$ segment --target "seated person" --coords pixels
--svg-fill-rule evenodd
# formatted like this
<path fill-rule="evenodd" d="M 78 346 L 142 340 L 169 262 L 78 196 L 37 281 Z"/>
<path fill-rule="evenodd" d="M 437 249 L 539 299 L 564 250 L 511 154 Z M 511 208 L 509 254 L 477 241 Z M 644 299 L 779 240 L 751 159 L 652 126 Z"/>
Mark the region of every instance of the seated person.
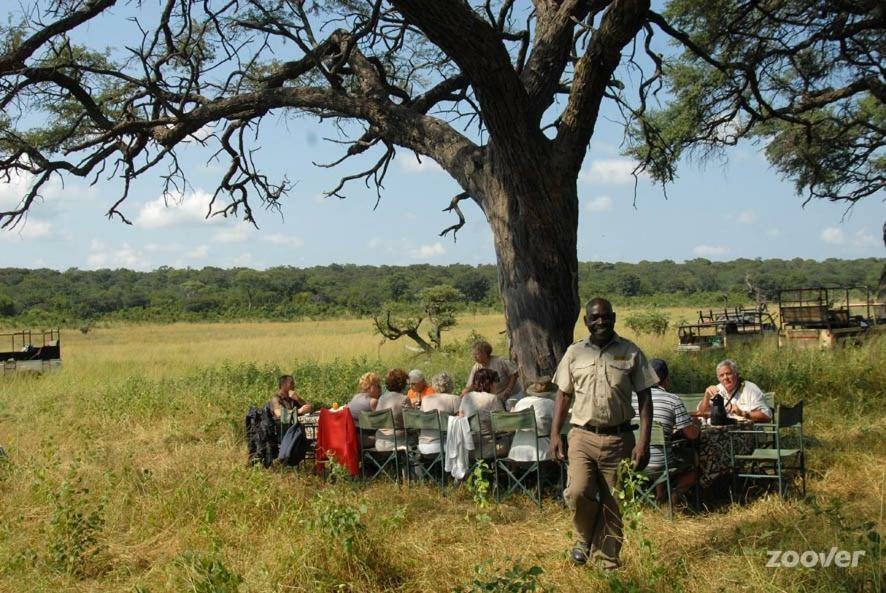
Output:
<path fill-rule="evenodd" d="M 441 428 L 445 431 L 448 425 L 448 416 L 457 415 L 460 403 L 459 396 L 451 394 L 454 384 L 452 379 L 447 373 L 443 372 L 434 376 L 430 382 L 434 392 L 421 398 L 421 412 L 437 411 L 441 417 Z M 440 435 L 434 430 L 424 429 L 419 433 L 418 449 L 423 454 L 437 454 L 440 450 Z"/>
<path fill-rule="evenodd" d="M 659 378 L 659 383 L 651 388 L 653 420 L 661 425 L 668 444 L 669 465 L 674 465 L 681 462 L 681 455 L 693 453 L 690 451 L 670 450 L 670 440 L 673 437 L 695 440 L 700 436 L 700 430 L 693 422 L 681 399 L 676 395 L 668 392 L 671 383 L 668 366 L 663 359 L 653 359 L 649 361 Z M 696 482 L 697 476 L 693 470 L 677 474 L 672 490 L 672 502 L 680 498 Z M 661 446 L 652 445 L 650 449 L 650 456 L 648 464 L 644 472 L 655 477 L 665 470 L 665 452 Z M 658 484 L 656 495 L 660 501 L 666 500 L 667 491 L 665 484 Z M 636 413 L 638 408 L 637 397 L 633 394 L 633 405 Z"/>
<path fill-rule="evenodd" d="M 386 429 L 378 429 L 375 434 L 375 449 L 381 451 L 393 451 L 395 446 L 395 435 L 398 447 L 405 447 L 406 443 L 402 411 L 409 406 L 409 400 L 403 392 L 407 383 L 407 373 L 402 369 L 390 369 L 385 378 L 385 385 L 387 390 L 379 399 L 376 411 L 385 410 L 392 410 L 396 430 Z"/>
<path fill-rule="evenodd" d="M 411 407 L 415 408 L 419 408 L 423 397 L 436 393 L 433 387 L 429 386 L 426 381 L 424 374 L 419 369 L 413 369 L 408 374 L 408 383 L 409 389 L 407 394 Z"/>
<path fill-rule="evenodd" d="M 269 404 L 273 414 L 276 419 L 280 419 L 284 408 L 288 410 L 295 410 L 298 415 L 309 413 L 312 411 L 312 405 L 306 402 L 294 391 L 295 383 L 292 375 L 282 375 L 278 381 L 278 391 L 270 400 Z"/>
<path fill-rule="evenodd" d="M 743 381 L 740 376 L 737 365 L 734 361 L 727 359 L 719 363 L 716 368 L 716 373 L 720 384 L 709 386 L 705 391 L 704 399 L 698 404 L 698 412 L 705 413 L 710 413 L 710 401 L 712 397 L 719 393 L 723 398 L 726 410 L 730 418 L 738 420 L 750 420 L 754 422 L 769 422 L 772 418 L 772 411 L 766 404 L 763 391 L 755 384 L 749 381 Z"/>
<path fill-rule="evenodd" d="M 381 392 L 381 383 L 380 376 L 374 372 L 367 372 L 361 376 L 358 383 L 360 392 L 353 396 L 353 397 L 347 406 L 350 410 L 353 419 L 356 424 L 360 412 L 364 412 L 374 411 L 377 406 Z M 374 446 L 374 435 L 361 432 L 363 447 L 370 448 Z"/>
<path fill-rule="evenodd" d="M 481 369 L 488 369 L 496 372 L 498 379 L 495 393 L 503 402 L 521 391 L 517 381 L 518 377 L 516 366 L 510 361 L 492 355 L 492 347 L 487 341 L 479 341 L 473 344 L 472 352 L 475 363 L 470 372 L 466 386 L 462 391 L 463 396 L 473 389 L 476 372 Z"/>
<path fill-rule="evenodd" d="M 554 402 L 558 389 L 549 376 L 542 376 L 525 388 L 525 395 L 516 403 L 511 411 L 516 412 L 533 408 L 536 421 L 536 431 L 538 436 L 538 449 L 536 453 L 536 437 L 526 430 L 517 431 L 514 435 L 508 457 L 515 461 L 526 462 L 545 461 L 548 457 L 548 450 L 550 443 L 550 434 L 554 410 Z"/>
<path fill-rule="evenodd" d="M 462 397 L 459 409 L 459 415 L 469 417 L 477 414 L 479 418 L 480 435 L 473 435 L 474 443 L 474 455 L 479 454 L 482 444 L 482 453 L 485 458 L 493 458 L 493 446 L 496 444 L 491 425 L 491 411 L 504 411 L 502 400 L 496 395 L 495 391 L 498 375 L 496 371 L 490 369 L 480 368 L 473 373 L 473 380 L 472 389 Z"/>

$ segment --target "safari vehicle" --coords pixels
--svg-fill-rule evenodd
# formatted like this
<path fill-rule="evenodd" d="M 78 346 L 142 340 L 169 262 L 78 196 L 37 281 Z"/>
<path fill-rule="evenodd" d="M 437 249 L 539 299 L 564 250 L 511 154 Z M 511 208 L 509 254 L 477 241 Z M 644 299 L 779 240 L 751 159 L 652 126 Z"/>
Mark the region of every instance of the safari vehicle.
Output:
<path fill-rule="evenodd" d="M 0 358 L 3 362 L 3 373 L 24 371 L 41 373 L 45 371 L 58 369 L 61 365 L 60 334 L 59 328 L 46 330 L 34 331 L 27 330 L 11 333 L 0 333 Z"/>
<path fill-rule="evenodd" d="M 742 307 L 719 310 L 698 311 L 698 320 L 694 323 L 683 323 L 678 326 L 678 351 L 696 351 L 725 348 L 758 341 L 768 337 L 775 338 L 777 331 L 775 320 L 767 310 L 765 303 L 752 308 Z"/>
<path fill-rule="evenodd" d="M 853 344 L 872 334 L 881 332 L 886 326 L 886 305 L 876 302 L 869 287 L 829 287 L 788 289 L 779 291 L 778 297 L 780 322 L 779 333 L 779 345 L 807 348 L 832 348 L 838 345 Z"/>

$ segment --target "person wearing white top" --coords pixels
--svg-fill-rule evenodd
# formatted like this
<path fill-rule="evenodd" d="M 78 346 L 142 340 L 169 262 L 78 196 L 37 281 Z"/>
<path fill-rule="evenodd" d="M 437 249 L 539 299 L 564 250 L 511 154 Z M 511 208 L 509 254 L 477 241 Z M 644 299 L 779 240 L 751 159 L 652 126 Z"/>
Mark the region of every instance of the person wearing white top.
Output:
<path fill-rule="evenodd" d="M 492 458 L 494 454 L 493 448 L 495 441 L 491 425 L 491 411 L 504 411 L 502 400 L 495 394 L 495 385 L 499 376 L 495 371 L 488 369 L 480 369 L 474 375 L 473 390 L 463 396 L 459 408 L 459 415 L 470 418 L 474 414 L 478 415 L 480 435 L 474 435 L 474 448 L 478 455 L 482 454 L 483 458 Z"/>
<path fill-rule="evenodd" d="M 550 441 L 550 432 L 553 419 L 554 407 L 554 401 L 557 391 L 556 385 L 551 382 L 549 377 L 543 377 L 526 387 L 524 397 L 517 401 L 512 411 L 517 412 L 528 409 L 532 409 L 535 415 L 536 423 L 536 432 L 538 436 L 536 451 L 536 436 L 529 430 L 516 431 L 508 455 L 509 459 L 520 462 L 531 462 L 547 460 Z"/>
<path fill-rule="evenodd" d="M 755 383 L 741 380 L 737 364 L 729 358 L 717 364 L 716 371 L 719 384 L 710 386 L 706 389 L 704 397 L 697 407 L 698 411 L 702 413 L 710 412 L 710 399 L 719 393 L 723 398 L 729 417 L 739 420 L 750 420 L 754 422 L 770 422 L 772 418 L 772 411 L 766 403 L 763 391 Z"/>
<path fill-rule="evenodd" d="M 442 427 L 445 431 L 448 421 L 448 417 L 457 415 L 460 403 L 460 397 L 451 393 L 454 383 L 451 377 L 447 373 L 443 372 L 434 376 L 431 381 L 431 386 L 436 393 L 424 396 L 421 400 L 421 412 L 437 411 L 440 415 Z M 418 449 L 421 454 L 432 455 L 440 452 L 440 434 L 434 429 L 422 429 L 419 434 Z"/>

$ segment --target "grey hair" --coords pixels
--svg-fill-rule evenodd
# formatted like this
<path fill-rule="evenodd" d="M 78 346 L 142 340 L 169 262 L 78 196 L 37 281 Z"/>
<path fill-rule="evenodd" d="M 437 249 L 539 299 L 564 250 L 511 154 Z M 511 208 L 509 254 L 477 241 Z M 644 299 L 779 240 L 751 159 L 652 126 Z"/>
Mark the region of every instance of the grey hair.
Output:
<path fill-rule="evenodd" d="M 424 381 L 425 379 L 423 372 L 417 369 L 412 369 L 414 370 L 409 371 L 408 376 L 409 381 Z"/>
<path fill-rule="evenodd" d="M 718 373 L 720 368 L 725 367 L 729 367 L 734 374 L 738 375 L 739 373 L 738 365 L 734 361 L 730 359 L 725 359 L 719 363 L 716 367 L 716 372 Z"/>
<path fill-rule="evenodd" d="M 433 376 L 431 383 L 432 388 L 439 393 L 452 393 L 452 391 L 454 384 L 452 377 L 446 372 L 442 372 Z"/>

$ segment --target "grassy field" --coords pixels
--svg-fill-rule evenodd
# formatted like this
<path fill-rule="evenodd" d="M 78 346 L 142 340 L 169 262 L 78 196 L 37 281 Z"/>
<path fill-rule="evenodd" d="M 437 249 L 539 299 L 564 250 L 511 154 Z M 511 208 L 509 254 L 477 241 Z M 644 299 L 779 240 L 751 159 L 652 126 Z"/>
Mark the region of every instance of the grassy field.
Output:
<path fill-rule="evenodd" d="M 521 499 L 481 509 L 465 488 L 441 493 L 431 488 L 328 482 L 309 474 L 247 468 L 241 424 L 247 405 L 267 399 L 280 372 L 295 372 L 301 393 L 316 402 L 346 401 L 363 370 L 419 366 L 429 372 L 447 369 L 462 381 L 471 363 L 465 347 L 415 362 L 401 343 L 381 345 L 365 319 L 329 322 L 99 327 L 86 334 L 63 333 L 63 370 L 45 377 L 4 377 L 0 386 L 0 442 L 9 456 L 0 462 L 0 591 L 195 592 L 204 593 L 318 591 L 530 591 L 532 582 L 555 591 L 882 591 L 881 546 L 886 463 L 882 402 L 886 392 L 886 345 L 882 341 L 860 348 L 827 352 L 784 352 L 767 347 L 731 352 L 746 376 L 787 402 L 806 400 L 810 490 L 806 499 L 768 497 L 670 521 L 648 508 L 626 538 L 623 569 L 609 576 L 568 566 L 566 554 L 571 541 L 569 514 L 552 500 L 540 511 Z M 678 392 L 698 391 L 712 380 L 715 356 L 676 356 L 672 335 L 636 338 L 648 354 L 665 356 L 671 365 Z M 828 551 L 832 548 L 867 552 L 857 568 L 766 568 L 767 550 Z M 472 329 L 502 348 L 500 316 L 465 317 L 448 341 L 463 343 Z"/>

